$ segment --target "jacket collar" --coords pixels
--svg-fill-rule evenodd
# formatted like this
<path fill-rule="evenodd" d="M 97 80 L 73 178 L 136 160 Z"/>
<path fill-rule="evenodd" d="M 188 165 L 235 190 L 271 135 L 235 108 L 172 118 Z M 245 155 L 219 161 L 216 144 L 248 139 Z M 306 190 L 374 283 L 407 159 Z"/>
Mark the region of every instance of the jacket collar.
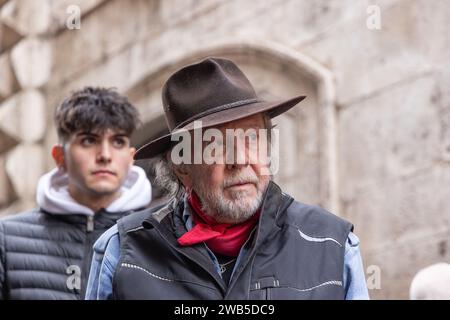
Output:
<path fill-rule="evenodd" d="M 95 212 L 89 208 L 75 201 L 68 192 L 69 178 L 66 172 L 61 169 L 54 169 L 49 172 L 40 178 L 37 189 L 36 199 L 39 207 L 43 212 L 51 213 L 54 215 L 77 215 L 94 216 Z M 128 172 L 126 178 L 121 187 L 121 196 L 110 204 L 104 209 L 111 213 L 116 213 L 134 211 L 148 206 L 151 200 L 151 186 L 149 181 L 146 176 L 145 171 L 141 168 L 133 165 Z"/>

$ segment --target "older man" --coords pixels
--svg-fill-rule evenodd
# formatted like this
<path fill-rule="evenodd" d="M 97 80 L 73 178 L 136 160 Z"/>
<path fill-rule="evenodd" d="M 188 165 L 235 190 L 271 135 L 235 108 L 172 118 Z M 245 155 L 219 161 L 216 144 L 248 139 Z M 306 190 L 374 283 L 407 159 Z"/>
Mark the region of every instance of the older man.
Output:
<path fill-rule="evenodd" d="M 366 299 L 368 296 L 357 238 L 352 232 L 353 226 L 323 209 L 298 202 L 285 193 L 271 180 L 270 155 L 266 147 L 270 144 L 271 118 L 283 113 L 304 99 L 302 95 L 285 101 L 267 102 L 258 98 L 251 84 L 239 68 L 229 59 L 209 58 L 201 62 L 185 67 L 173 74 L 163 87 L 163 106 L 170 133 L 153 140 L 138 151 L 135 158 L 142 159 L 159 156 L 156 167 L 157 178 L 167 186 L 175 183 L 174 196 L 166 205 L 121 219 L 116 226 L 109 230 L 96 242 L 87 293 L 87 299 Z"/>

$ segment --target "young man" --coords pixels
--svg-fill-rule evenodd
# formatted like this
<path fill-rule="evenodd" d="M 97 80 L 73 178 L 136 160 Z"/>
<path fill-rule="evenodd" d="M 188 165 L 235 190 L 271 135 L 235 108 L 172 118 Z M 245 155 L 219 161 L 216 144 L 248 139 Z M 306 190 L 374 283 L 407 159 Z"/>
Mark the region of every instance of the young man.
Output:
<path fill-rule="evenodd" d="M 60 104 L 55 111 L 55 122 L 59 138 L 59 144 L 53 147 L 52 152 L 57 168 L 44 175 L 40 180 L 37 189 L 37 198 L 38 208 L 0 220 L 0 299 L 83 299 L 92 255 L 92 245 L 102 233 L 115 224 L 118 219 L 136 210 L 146 208 L 151 200 L 151 185 L 142 169 L 132 165 L 135 149 L 130 146 L 130 136 L 138 124 L 138 112 L 125 97 L 110 89 L 87 87 L 74 93 Z"/>
<path fill-rule="evenodd" d="M 141 159 L 163 154 L 157 166 L 158 179 L 167 185 L 171 182 L 180 185 L 176 196 L 165 206 L 123 218 L 96 242 L 86 297 L 91 299 L 367 299 L 368 295 L 358 241 L 351 224 L 319 207 L 302 204 L 283 192 L 272 180 L 269 157 L 263 152 L 270 144 L 271 119 L 299 103 L 305 96 L 299 96 L 282 102 L 265 102 L 257 97 L 251 84 L 242 72 L 231 60 L 208 58 L 202 62 L 182 68 L 170 77 L 163 88 L 163 105 L 170 134 L 155 139 L 138 151 L 135 157 Z M 193 136 L 183 149 L 172 142 Z M 201 121 L 203 131 L 196 131 L 196 121 Z M 194 161 L 199 153 L 201 161 Z"/>

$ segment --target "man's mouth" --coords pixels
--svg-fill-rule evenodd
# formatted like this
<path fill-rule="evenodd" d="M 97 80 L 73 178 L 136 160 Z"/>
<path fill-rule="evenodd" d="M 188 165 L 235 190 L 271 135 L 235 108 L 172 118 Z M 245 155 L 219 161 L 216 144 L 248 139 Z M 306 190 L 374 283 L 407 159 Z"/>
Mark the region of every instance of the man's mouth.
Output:
<path fill-rule="evenodd" d="M 255 185 L 255 183 L 251 182 L 241 182 L 237 183 L 230 184 L 225 188 L 234 188 L 247 187 L 253 185 Z"/>
<path fill-rule="evenodd" d="M 108 170 L 96 170 L 92 172 L 93 175 L 98 176 L 109 176 L 113 175 L 113 176 L 117 175 L 112 171 Z"/>

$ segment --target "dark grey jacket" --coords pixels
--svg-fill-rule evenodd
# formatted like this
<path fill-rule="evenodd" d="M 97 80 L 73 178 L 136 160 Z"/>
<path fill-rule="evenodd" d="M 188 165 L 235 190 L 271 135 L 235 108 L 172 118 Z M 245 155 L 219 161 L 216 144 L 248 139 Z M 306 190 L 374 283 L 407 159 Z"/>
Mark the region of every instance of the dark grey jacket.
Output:
<path fill-rule="evenodd" d="M 246 253 L 236 268 L 229 284 L 225 283 L 216 271 L 204 243 L 185 248 L 177 244 L 177 239 L 187 231 L 182 219 L 183 202 L 174 203 L 154 212 L 148 210 L 125 217 L 118 222 L 120 242 L 120 256 L 113 280 L 113 294 L 116 299 L 320 299 L 344 299 L 343 272 L 346 239 L 353 228 L 351 224 L 318 207 L 306 205 L 295 201 L 289 196 L 283 193 L 276 184 L 271 182 L 265 195 L 260 220 L 251 237 L 244 246 Z"/>
<path fill-rule="evenodd" d="M 56 215 L 40 211 L 36 209 L 29 212 L 19 214 L 0 220 L 0 299 L 83 299 L 90 268 L 93 244 L 101 234 L 116 223 L 117 219 L 128 213 L 110 213 L 103 210 L 98 212 L 93 216 L 72 214 L 68 215 Z"/>

